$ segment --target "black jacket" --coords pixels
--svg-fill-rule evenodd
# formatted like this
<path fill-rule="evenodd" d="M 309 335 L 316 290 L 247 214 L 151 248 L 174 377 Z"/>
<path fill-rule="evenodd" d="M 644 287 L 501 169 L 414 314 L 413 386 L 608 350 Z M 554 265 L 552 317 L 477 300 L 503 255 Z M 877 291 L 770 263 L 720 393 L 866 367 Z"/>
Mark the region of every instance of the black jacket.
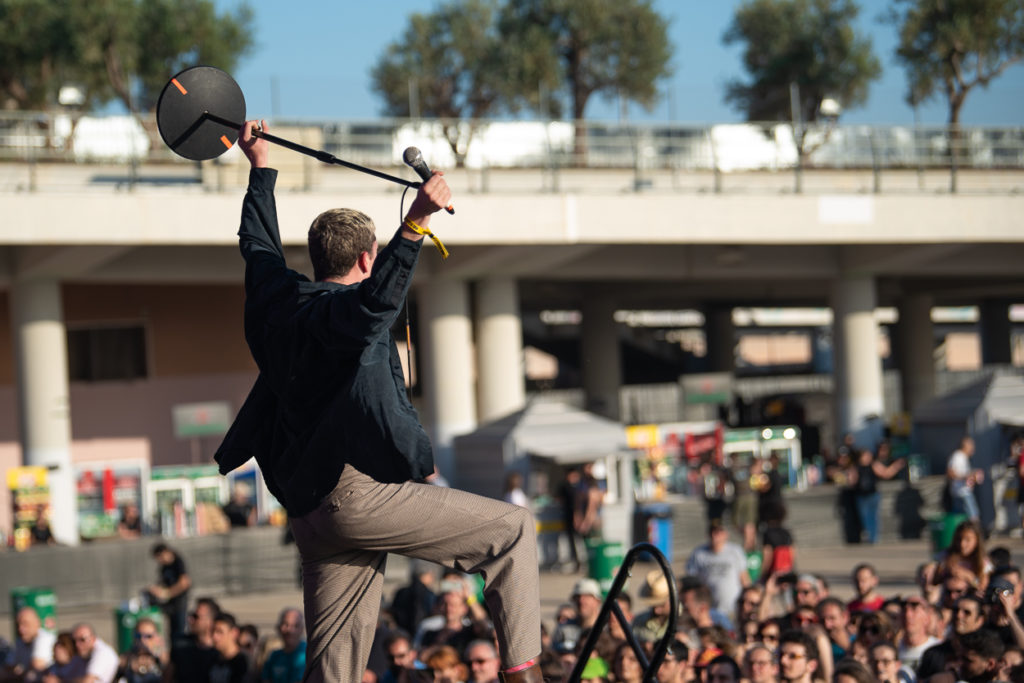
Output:
<path fill-rule="evenodd" d="M 356 285 L 315 282 L 286 267 L 278 226 L 273 192 L 277 171 L 270 169 L 251 169 L 239 233 L 241 251 L 246 263 L 245 336 L 261 373 L 214 458 L 225 474 L 255 456 L 270 491 L 293 517 L 311 512 L 334 487 L 346 463 L 383 483 L 425 478 L 434 471 L 431 445 L 406 395 L 399 356 L 390 328 L 402 308 L 418 258 L 420 244 L 397 236 L 378 253 L 370 278 Z"/>

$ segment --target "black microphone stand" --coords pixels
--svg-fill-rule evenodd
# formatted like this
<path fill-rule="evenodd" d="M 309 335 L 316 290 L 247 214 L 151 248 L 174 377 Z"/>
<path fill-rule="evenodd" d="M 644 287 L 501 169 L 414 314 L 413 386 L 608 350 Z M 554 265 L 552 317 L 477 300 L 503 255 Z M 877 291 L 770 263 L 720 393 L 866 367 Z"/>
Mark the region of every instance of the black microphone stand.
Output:
<path fill-rule="evenodd" d="M 252 134 L 256 137 L 292 150 L 315 158 L 325 163 L 343 166 L 358 171 L 411 188 L 418 189 L 423 183 L 407 180 L 353 163 L 342 160 L 325 151 L 313 149 L 267 133 L 261 130 L 254 129 Z M 203 115 L 206 119 L 231 128 L 236 131 L 241 128 L 241 124 L 236 123 L 207 111 Z"/>

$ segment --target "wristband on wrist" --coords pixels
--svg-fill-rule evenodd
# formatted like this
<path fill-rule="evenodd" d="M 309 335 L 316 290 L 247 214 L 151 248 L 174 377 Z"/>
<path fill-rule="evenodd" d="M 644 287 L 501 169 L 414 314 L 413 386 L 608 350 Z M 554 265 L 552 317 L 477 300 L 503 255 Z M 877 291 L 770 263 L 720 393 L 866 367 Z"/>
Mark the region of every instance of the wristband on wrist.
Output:
<path fill-rule="evenodd" d="M 441 241 L 429 228 L 423 227 L 407 217 L 403 222 L 403 226 L 418 234 L 427 236 L 432 240 L 439 251 L 443 259 L 448 259 L 449 253 Z"/>

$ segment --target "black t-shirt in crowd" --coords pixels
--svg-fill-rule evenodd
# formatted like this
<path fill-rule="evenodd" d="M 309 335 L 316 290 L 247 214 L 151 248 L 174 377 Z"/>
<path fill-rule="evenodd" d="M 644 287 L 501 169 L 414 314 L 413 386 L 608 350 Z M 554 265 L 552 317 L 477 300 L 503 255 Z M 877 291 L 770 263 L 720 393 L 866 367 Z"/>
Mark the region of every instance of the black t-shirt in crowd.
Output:
<path fill-rule="evenodd" d="M 175 554 L 174 560 L 170 563 L 166 565 L 160 565 L 159 570 L 159 585 L 169 587 L 177 583 L 180 578 L 187 573 L 183 560 Z M 186 591 L 168 601 L 162 605 L 168 609 L 177 608 L 183 604 L 187 607 L 188 592 Z"/>
<path fill-rule="evenodd" d="M 218 655 L 216 660 L 210 668 L 208 678 L 209 683 L 245 683 L 246 676 L 248 672 L 248 663 L 245 657 L 241 652 L 230 659 L 224 659 L 222 656 Z"/>

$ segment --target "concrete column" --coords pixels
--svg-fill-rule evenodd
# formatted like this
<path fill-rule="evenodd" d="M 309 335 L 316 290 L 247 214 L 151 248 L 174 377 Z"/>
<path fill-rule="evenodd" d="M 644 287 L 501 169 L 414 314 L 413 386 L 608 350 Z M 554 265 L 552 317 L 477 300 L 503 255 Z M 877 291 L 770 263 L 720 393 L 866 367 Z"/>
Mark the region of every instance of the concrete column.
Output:
<path fill-rule="evenodd" d="M 450 482 L 454 476 L 453 437 L 473 430 L 477 424 L 474 390 L 474 360 L 468 286 L 464 280 L 432 280 L 428 287 L 420 290 L 419 302 L 423 365 L 422 373 L 428 418 L 427 425 L 432 437 L 437 468 Z"/>
<path fill-rule="evenodd" d="M 581 331 L 581 366 L 586 409 L 590 411 L 617 421 L 620 416 L 619 391 L 622 381 L 622 368 L 617 325 L 613 317 L 616 305 L 605 295 L 596 292 L 583 303 Z"/>
<path fill-rule="evenodd" d="M 513 278 L 492 278 L 476 284 L 475 296 L 476 306 L 476 342 L 478 378 L 477 391 L 477 412 L 480 423 L 500 418 L 523 408 L 525 404 L 525 390 L 523 360 L 522 326 L 520 316 L 517 284 Z"/>
<path fill-rule="evenodd" d="M 901 377 L 902 411 L 911 414 L 924 403 L 934 397 L 935 387 L 935 371 L 933 325 L 931 319 L 932 297 L 925 295 L 906 296 L 899 304 L 899 318 L 895 332 L 895 351 Z"/>
<path fill-rule="evenodd" d="M 709 372 L 733 372 L 735 368 L 735 354 L 736 340 L 731 307 L 714 307 L 705 310 L 705 328 L 706 347 L 708 362 L 707 367 Z"/>
<path fill-rule="evenodd" d="M 834 394 L 838 430 L 840 434 L 850 432 L 856 436 L 859 445 L 872 448 L 882 437 L 882 419 L 884 403 L 881 361 L 878 354 L 878 326 L 874 316 L 876 297 L 874 279 L 869 276 L 849 276 L 836 281 L 832 291 L 834 368 L 835 387 Z"/>
<path fill-rule="evenodd" d="M 1012 361 L 1011 334 L 1011 325 L 1009 319 L 1009 303 L 1004 300 L 984 300 L 979 307 L 979 323 L 982 361 L 983 366 L 994 365 L 1009 365 Z"/>
<path fill-rule="evenodd" d="M 14 280 L 11 289 L 12 328 L 17 372 L 17 391 L 23 465 L 47 467 L 50 496 L 50 525 L 54 536 L 59 543 L 74 545 L 79 544 L 77 501 L 70 449 L 71 443 L 70 408 L 66 332 L 64 324 L 60 283 L 54 280 Z"/>

